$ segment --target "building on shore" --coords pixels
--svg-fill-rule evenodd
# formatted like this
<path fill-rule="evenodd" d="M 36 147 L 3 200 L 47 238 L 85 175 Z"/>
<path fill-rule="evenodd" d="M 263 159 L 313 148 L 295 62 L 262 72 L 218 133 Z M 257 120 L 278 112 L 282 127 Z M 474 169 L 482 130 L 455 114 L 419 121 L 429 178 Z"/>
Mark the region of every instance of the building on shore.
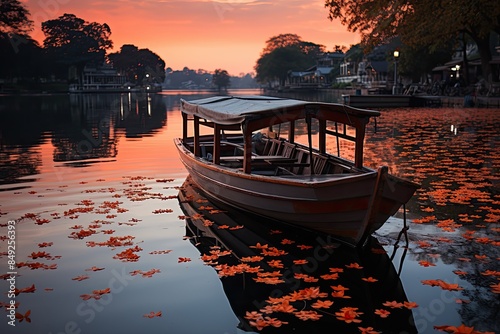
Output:
<path fill-rule="evenodd" d="M 78 80 L 78 83 L 70 84 L 69 88 L 70 92 L 85 92 L 116 91 L 124 91 L 128 89 L 126 76 L 122 75 L 110 65 L 104 64 L 100 66 L 91 66 L 89 65 L 85 66 Z"/>

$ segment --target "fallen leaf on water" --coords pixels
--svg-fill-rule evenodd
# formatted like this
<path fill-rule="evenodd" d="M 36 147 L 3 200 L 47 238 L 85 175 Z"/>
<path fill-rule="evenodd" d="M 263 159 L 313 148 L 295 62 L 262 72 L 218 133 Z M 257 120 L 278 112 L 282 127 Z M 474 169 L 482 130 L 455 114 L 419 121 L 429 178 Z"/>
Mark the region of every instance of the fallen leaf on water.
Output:
<path fill-rule="evenodd" d="M 395 301 L 387 301 L 382 304 L 382 305 L 392 308 L 401 308 L 403 307 L 403 303 L 402 303 Z"/>
<path fill-rule="evenodd" d="M 332 306 L 334 302 L 329 300 L 319 300 L 317 301 L 311 305 L 314 308 L 328 308 Z"/>
<path fill-rule="evenodd" d="M 419 262 L 419 266 L 420 265 L 424 267 L 436 266 L 435 265 L 435 264 L 431 262 L 424 260 L 420 260 Z"/>
<path fill-rule="evenodd" d="M 402 305 L 408 309 L 412 309 L 418 307 L 418 304 L 416 302 L 404 301 Z"/>
<path fill-rule="evenodd" d="M 106 289 L 98 290 L 93 290 L 93 294 L 98 295 L 108 294 L 112 291 L 111 290 L 110 288 L 104 288 Z"/>
<path fill-rule="evenodd" d="M 375 331 L 373 327 L 368 327 L 364 328 L 362 327 L 358 327 L 358 330 L 359 328 L 361 334 L 379 334 L 382 332 Z"/>
<path fill-rule="evenodd" d="M 162 311 L 158 311 L 158 312 L 151 311 L 149 314 L 145 314 L 144 317 L 148 318 L 161 317 L 162 315 Z"/>
<path fill-rule="evenodd" d="M 359 323 L 362 321 L 361 320 L 357 318 L 364 313 L 362 312 L 357 312 L 358 308 L 350 307 L 343 307 L 339 312 L 335 312 L 337 319 L 343 321 L 347 323 Z"/>
<path fill-rule="evenodd" d="M 20 294 L 18 293 L 34 293 L 36 290 L 34 283 L 32 286 L 27 287 L 19 289 L 15 288 L 14 293 L 16 296 Z"/>
<path fill-rule="evenodd" d="M 305 321 L 307 320 L 311 320 L 315 321 L 318 320 L 323 316 L 315 311 L 302 310 L 304 311 L 301 311 L 294 313 L 295 316 L 301 320 Z"/>
<path fill-rule="evenodd" d="M 261 318 L 262 318 L 263 314 L 256 311 L 251 311 L 253 312 L 246 311 L 244 318 L 248 320 L 255 320 Z"/>
<path fill-rule="evenodd" d="M 87 271 L 98 271 L 103 270 L 106 268 L 101 268 L 94 266 L 92 267 L 84 270 Z"/>
<path fill-rule="evenodd" d="M 31 323 L 31 319 L 29 317 L 31 313 L 31 310 L 28 310 L 24 315 L 20 313 L 15 312 L 15 318 L 20 322 L 22 322 L 24 320 L 29 323 Z"/>
<path fill-rule="evenodd" d="M 448 283 L 442 280 L 438 279 L 436 280 L 422 280 L 421 282 L 425 285 L 436 286 L 440 287 L 444 290 L 455 291 L 459 291 L 464 289 L 457 284 L 454 284 Z"/>
<path fill-rule="evenodd" d="M 387 318 L 391 313 L 390 311 L 383 309 L 376 309 L 374 313 L 377 315 L 378 315 L 382 318 Z"/>
<path fill-rule="evenodd" d="M 49 247 L 53 245 L 53 242 L 42 242 L 44 243 L 40 243 L 39 242 L 38 247 L 42 248 L 47 247 Z"/>
<path fill-rule="evenodd" d="M 173 212 L 173 210 L 171 209 L 156 209 L 158 210 L 154 210 L 152 213 L 156 214 L 169 213 Z"/>
<path fill-rule="evenodd" d="M 141 275 L 142 277 L 146 277 L 151 278 L 154 274 L 162 272 L 158 269 L 152 269 L 148 271 L 146 271 L 136 270 L 129 273 L 133 276 L 137 275 Z"/>
<path fill-rule="evenodd" d="M 459 334 L 479 334 L 484 332 L 474 331 L 474 327 L 470 327 L 466 326 L 462 323 L 459 327 L 453 326 L 444 325 L 442 326 L 434 326 L 434 329 L 450 333 Z"/>
<path fill-rule="evenodd" d="M 148 254 L 167 254 L 173 251 L 171 250 L 156 250 L 158 251 L 153 251 Z"/>
<path fill-rule="evenodd" d="M 363 280 L 370 283 L 377 282 L 378 280 L 372 277 L 367 277 L 369 278 L 362 278 L 362 280 Z"/>

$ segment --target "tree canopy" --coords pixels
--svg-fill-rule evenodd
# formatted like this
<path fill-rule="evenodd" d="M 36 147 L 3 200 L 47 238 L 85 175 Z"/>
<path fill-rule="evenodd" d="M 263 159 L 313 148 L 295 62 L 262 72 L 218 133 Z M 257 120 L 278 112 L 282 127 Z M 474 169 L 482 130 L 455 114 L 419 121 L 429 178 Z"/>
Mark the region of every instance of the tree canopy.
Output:
<path fill-rule="evenodd" d="M 325 5 L 329 10 L 329 16 L 330 20 L 339 19 L 351 31 L 361 33 L 363 45 L 371 47 L 385 43 L 396 36 L 401 38 L 402 43 L 415 49 L 426 47 L 431 51 L 438 49 L 443 43 L 447 43 L 451 40 L 460 38 L 461 33 L 467 34 L 477 45 L 481 57 L 484 75 L 488 75 L 491 70 L 489 63 L 492 57 L 489 45 L 489 39 L 491 32 L 500 33 L 500 7 L 497 0 L 456 0 L 452 1 L 438 0 L 434 1 L 402 0 L 325 0 Z"/>
<path fill-rule="evenodd" d="M 292 34 L 280 34 L 280 35 L 272 37 L 266 41 L 266 45 L 260 57 L 257 61 L 255 68 L 257 81 L 263 83 L 278 80 L 283 84 L 290 70 L 294 70 L 299 71 L 307 69 L 315 64 L 317 56 L 325 51 L 325 47 L 311 42 L 302 41 L 298 35 Z"/>
<path fill-rule="evenodd" d="M 32 30 L 33 26 L 33 22 L 29 18 L 30 13 L 20 1 L 16 0 L 0 0 L 0 34 L 5 34 L 26 35 Z"/>
<path fill-rule="evenodd" d="M 94 22 L 89 22 L 77 17 L 73 14 L 65 14 L 56 19 L 46 21 L 42 23 L 42 30 L 45 35 L 43 43 L 44 48 L 57 60 L 62 63 L 71 64 L 79 64 L 91 62 L 98 64 L 103 62 L 107 50 L 113 47 L 112 41 L 110 40 L 111 30 L 107 24 L 102 24 Z"/>
<path fill-rule="evenodd" d="M 148 77 L 148 80 L 157 83 L 162 83 L 165 78 L 165 61 L 156 54 L 148 49 L 139 49 L 136 45 L 126 44 L 121 47 L 119 52 L 112 53 L 107 56 L 109 60 L 116 69 L 126 74 L 129 82 L 133 83 L 142 84 L 145 78 Z"/>
<path fill-rule="evenodd" d="M 227 71 L 222 69 L 216 69 L 214 72 L 212 79 L 213 84 L 217 87 L 220 92 L 223 89 L 227 89 L 230 83 L 230 77 Z"/>

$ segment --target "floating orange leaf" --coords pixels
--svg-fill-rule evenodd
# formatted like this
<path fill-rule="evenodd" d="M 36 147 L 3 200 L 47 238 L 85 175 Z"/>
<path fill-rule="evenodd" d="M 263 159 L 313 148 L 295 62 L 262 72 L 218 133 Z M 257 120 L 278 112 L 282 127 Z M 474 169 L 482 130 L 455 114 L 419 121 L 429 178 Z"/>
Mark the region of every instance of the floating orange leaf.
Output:
<path fill-rule="evenodd" d="M 412 309 L 418 307 L 418 304 L 416 302 L 404 301 L 403 306 L 408 309 Z"/>
<path fill-rule="evenodd" d="M 383 303 L 383 305 L 391 308 L 401 308 L 403 307 L 403 303 L 402 303 L 395 301 L 387 301 Z"/>
<path fill-rule="evenodd" d="M 423 280 L 421 281 L 424 285 L 437 286 L 441 287 L 444 290 L 455 291 L 459 291 L 464 289 L 457 284 L 454 284 L 448 283 L 442 280 L 438 279 L 439 280 Z"/>
<path fill-rule="evenodd" d="M 158 311 L 158 312 L 151 311 L 149 314 L 145 314 L 143 317 L 149 318 L 160 317 L 162 316 L 162 311 Z"/>
<path fill-rule="evenodd" d="M 31 323 L 31 319 L 29 317 L 31 313 L 31 310 L 28 310 L 24 315 L 20 313 L 16 312 L 15 314 L 15 318 L 20 322 L 25 321 L 29 323 Z"/>
<path fill-rule="evenodd" d="M 129 273 L 133 276 L 137 275 L 141 275 L 142 277 L 146 277 L 151 278 L 154 274 L 162 272 L 158 269 L 152 269 L 148 271 L 146 271 L 136 270 Z"/>
<path fill-rule="evenodd" d="M 250 312 L 246 311 L 244 318 L 248 320 L 255 320 L 261 318 L 262 318 L 262 313 L 261 313 L 254 311 Z"/>
<path fill-rule="evenodd" d="M 34 283 L 32 286 L 27 287 L 19 289 L 15 288 L 14 293 L 16 296 L 20 294 L 21 293 L 34 293 L 36 290 Z"/>
<path fill-rule="evenodd" d="M 358 327 L 358 330 L 359 328 L 361 334 L 380 334 L 381 332 L 376 331 L 372 328 L 374 327 L 368 327 L 364 328 L 362 327 Z"/>
<path fill-rule="evenodd" d="M 420 260 L 419 263 L 421 266 L 426 267 L 435 266 L 435 264 L 431 262 L 424 260 Z"/>
<path fill-rule="evenodd" d="M 295 316 L 301 320 L 305 321 L 307 320 L 311 320 L 315 321 L 319 320 L 322 316 L 322 315 L 314 311 L 303 310 L 295 313 L 294 314 Z"/>
<path fill-rule="evenodd" d="M 334 302 L 329 300 L 319 300 L 317 301 L 311 305 L 314 308 L 328 308 L 332 306 Z"/>
<path fill-rule="evenodd" d="M 267 262 L 269 265 L 270 266 L 274 268 L 283 268 L 284 266 L 282 262 L 280 261 L 282 260 L 272 260 Z"/>
<path fill-rule="evenodd" d="M 370 283 L 377 282 L 378 280 L 370 276 L 371 277 L 363 278 L 361 279 L 363 280 Z"/>
<path fill-rule="evenodd" d="M 350 307 L 343 307 L 339 312 L 335 312 L 337 319 L 343 321 L 347 323 L 359 323 L 362 321 L 361 320 L 357 318 L 364 313 L 362 312 L 357 312 L 358 308 Z"/>
<path fill-rule="evenodd" d="M 101 268 L 94 266 L 92 267 L 84 270 L 87 271 L 100 271 L 105 269 L 106 268 Z"/>
<path fill-rule="evenodd" d="M 377 315 L 378 315 L 382 318 L 387 318 L 390 314 L 391 312 L 387 310 L 383 309 L 376 309 L 374 313 Z"/>
<path fill-rule="evenodd" d="M 325 274 L 320 276 L 322 279 L 327 280 L 334 280 L 338 279 L 339 275 L 338 273 L 332 273 L 330 274 Z"/>
<path fill-rule="evenodd" d="M 457 334 L 477 334 L 482 333 L 474 330 L 474 327 L 469 327 L 462 324 L 458 327 L 445 325 L 443 326 L 434 326 L 435 329 L 438 330 L 450 333 Z"/>

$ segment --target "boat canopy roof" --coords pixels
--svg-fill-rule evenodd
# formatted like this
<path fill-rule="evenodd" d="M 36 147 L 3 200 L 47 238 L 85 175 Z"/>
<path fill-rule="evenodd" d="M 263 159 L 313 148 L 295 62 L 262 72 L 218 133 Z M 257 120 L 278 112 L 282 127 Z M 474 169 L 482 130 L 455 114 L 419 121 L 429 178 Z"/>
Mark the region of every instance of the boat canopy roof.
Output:
<path fill-rule="evenodd" d="M 246 120 L 263 118 L 277 112 L 281 113 L 285 113 L 292 110 L 317 109 L 335 111 L 352 116 L 362 118 L 367 118 L 380 115 L 379 111 L 374 111 L 354 108 L 341 104 L 331 103 L 311 102 L 293 99 L 263 96 L 216 96 L 212 97 L 188 101 L 181 99 L 181 109 L 184 113 L 197 116 L 212 122 L 225 125 L 240 124 Z"/>

